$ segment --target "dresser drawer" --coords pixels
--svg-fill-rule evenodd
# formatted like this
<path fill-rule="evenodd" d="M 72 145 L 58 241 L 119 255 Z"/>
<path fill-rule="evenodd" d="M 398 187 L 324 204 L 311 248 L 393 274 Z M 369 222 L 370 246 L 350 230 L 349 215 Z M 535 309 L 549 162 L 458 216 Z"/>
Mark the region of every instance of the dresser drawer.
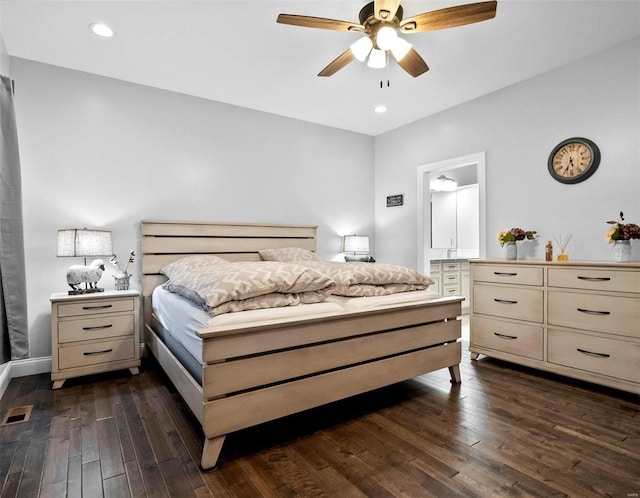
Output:
<path fill-rule="evenodd" d="M 134 318 L 132 314 L 126 315 L 119 315 L 91 318 L 87 318 L 76 320 L 58 321 L 58 343 L 64 343 L 78 341 L 100 339 L 134 334 Z"/>
<path fill-rule="evenodd" d="M 97 342 L 66 347 L 60 347 L 58 351 L 59 357 L 59 370 L 77 367 L 82 367 L 131 359 L 135 359 L 134 342 L 133 336 L 131 338 L 101 342 Z"/>
<path fill-rule="evenodd" d="M 535 289 L 500 286 L 495 286 L 480 284 L 475 284 L 473 288 L 473 312 L 476 313 L 523 320 L 540 323 L 543 323 L 543 291 Z"/>
<path fill-rule="evenodd" d="M 502 321 L 483 317 L 473 316 L 471 320 L 471 345 L 500 351 L 543 361 L 543 327 L 538 327 Z"/>
<path fill-rule="evenodd" d="M 525 285 L 532 285 L 539 286 L 543 285 L 543 268 L 519 266 L 513 265 L 472 265 L 473 281 L 479 281 L 497 283 L 503 283 Z"/>
<path fill-rule="evenodd" d="M 134 300 L 129 298 L 127 299 L 103 299 L 90 301 L 86 300 L 79 302 L 58 305 L 57 310 L 58 310 L 57 317 L 83 316 L 104 313 L 131 311 L 134 309 Z"/>
<path fill-rule="evenodd" d="M 599 374 L 635 382 L 640 382 L 640 344 L 616 340 L 551 329 L 548 332 L 548 361 L 557 364 Z"/>
<path fill-rule="evenodd" d="M 548 273 L 548 285 L 551 287 L 558 287 L 593 290 L 604 291 L 611 291 L 635 293 L 640 293 L 640 272 L 628 271 L 624 271 L 613 269 L 597 269 L 549 268 Z"/>
<path fill-rule="evenodd" d="M 640 299 L 624 297 L 566 292 L 567 291 L 548 291 L 548 324 L 553 325 L 595 331 L 640 338 Z"/>

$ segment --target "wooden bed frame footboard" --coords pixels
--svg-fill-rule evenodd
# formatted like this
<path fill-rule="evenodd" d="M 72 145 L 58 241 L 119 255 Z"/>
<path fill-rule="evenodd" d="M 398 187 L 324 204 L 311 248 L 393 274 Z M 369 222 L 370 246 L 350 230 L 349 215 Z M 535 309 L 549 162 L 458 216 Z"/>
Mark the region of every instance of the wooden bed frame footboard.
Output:
<path fill-rule="evenodd" d="M 226 434 L 268 421 L 418 376 L 442 368 L 449 368 L 452 382 L 460 382 L 459 364 L 461 359 L 460 328 L 461 298 L 441 298 L 428 302 L 309 318 L 300 318 L 274 323 L 213 327 L 199 331 L 203 341 L 203 378 L 201 387 L 157 336 L 151 310 L 151 291 L 164 280 L 158 270 L 170 261 L 195 253 L 213 253 L 231 260 L 259 260 L 256 251 L 263 248 L 297 246 L 315 250 L 315 227 L 299 226 L 166 222 L 144 221 L 142 225 L 143 283 L 146 343 L 202 426 L 205 438 L 201 461 L 202 469 L 210 469 L 216 465 Z"/>

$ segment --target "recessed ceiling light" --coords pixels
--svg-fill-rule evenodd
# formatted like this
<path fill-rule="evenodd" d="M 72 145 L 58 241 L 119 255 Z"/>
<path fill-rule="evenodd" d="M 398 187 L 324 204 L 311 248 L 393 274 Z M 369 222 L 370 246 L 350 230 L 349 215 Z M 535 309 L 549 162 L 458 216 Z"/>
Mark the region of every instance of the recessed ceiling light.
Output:
<path fill-rule="evenodd" d="M 379 105 L 375 107 L 374 111 L 377 113 L 384 113 L 387 111 L 387 107 L 383 105 Z"/>
<path fill-rule="evenodd" d="M 108 25 L 101 23 L 93 23 L 88 26 L 92 32 L 98 36 L 106 38 L 112 37 L 114 34 L 113 30 Z"/>

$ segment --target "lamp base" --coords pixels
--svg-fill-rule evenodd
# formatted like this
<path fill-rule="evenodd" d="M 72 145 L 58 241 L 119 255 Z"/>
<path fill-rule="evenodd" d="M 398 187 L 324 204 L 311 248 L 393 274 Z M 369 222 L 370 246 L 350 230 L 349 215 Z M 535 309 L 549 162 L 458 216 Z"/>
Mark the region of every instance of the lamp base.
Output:
<path fill-rule="evenodd" d="M 89 288 L 85 289 L 78 289 L 70 290 L 68 291 L 68 295 L 79 295 L 95 293 L 100 292 L 104 292 L 104 288 Z"/>
<path fill-rule="evenodd" d="M 376 261 L 375 260 L 372 256 L 368 255 L 344 255 L 346 263 L 347 262 L 368 262 L 373 263 Z"/>

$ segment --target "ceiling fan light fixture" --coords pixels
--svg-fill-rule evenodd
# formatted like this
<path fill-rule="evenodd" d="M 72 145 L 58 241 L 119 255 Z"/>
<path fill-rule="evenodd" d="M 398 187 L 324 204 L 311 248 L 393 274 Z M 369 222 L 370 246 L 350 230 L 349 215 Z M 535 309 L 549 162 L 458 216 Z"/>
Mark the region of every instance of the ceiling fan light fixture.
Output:
<path fill-rule="evenodd" d="M 396 61 L 401 61 L 407 54 L 412 48 L 412 44 L 403 39 L 404 38 L 397 37 L 394 41 L 390 49 Z"/>
<path fill-rule="evenodd" d="M 393 45 L 394 41 L 398 38 L 398 34 L 394 28 L 390 26 L 382 26 L 378 31 L 376 35 L 376 43 L 378 48 L 385 51 L 389 50 Z"/>
<path fill-rule="evenodd" d="M 368 36 L 364 36 L 353 43 L 350 47 L 352 53 L 357 60 L 364 62 L 371 51 L 373 47 L 373 43 Z"/>
<path fill-rule="evenodd" d="M 373 48 L 370 53 L 367 65 L 369 67 L 378 69 L 386 67 L 386 55 L 385 51 L 379 49 Z"/>

